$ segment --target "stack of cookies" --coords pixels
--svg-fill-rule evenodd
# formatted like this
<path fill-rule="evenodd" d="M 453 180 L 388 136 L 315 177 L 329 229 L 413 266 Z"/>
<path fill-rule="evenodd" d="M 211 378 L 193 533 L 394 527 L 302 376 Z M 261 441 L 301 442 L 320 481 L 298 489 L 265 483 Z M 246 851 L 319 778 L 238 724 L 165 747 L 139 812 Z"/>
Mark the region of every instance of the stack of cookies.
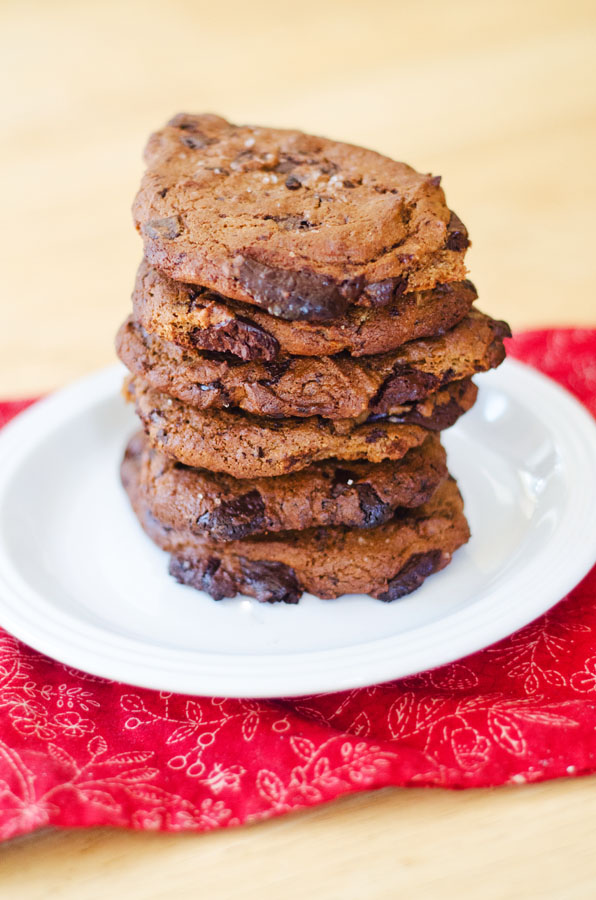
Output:
<path fill-rule="evenodd" d="M 443 568 L 470 535 L 457 485 L 448 473 L 439 435 L 475 403 L 477 389 L 470 377 L 502 362 L 508 327 L 473 308 L 477 293 L 465 276 L 466 228 L 446 204 L 440 180 L 365 149 L 296 132 L 234 125 L 212 115 L 179 115 L 149 139 L 146 151 L 147 170 L 134 205 L 135 222 L 145 245 L 133 297 L 133 314 L 118 331 L 117 352 L 131 373 L 124 388 L 144 427 L 127 447 L 121 475 L 136 515 L 151 538 L 171 555 L 170 572 L 178 581 L 210 593 L 216 599 L 242 594 L 264 601 L 296 602 L 305 591 L 326 599 L 356 592 L 391 601 L 416 589 L 428 575 Z"/>

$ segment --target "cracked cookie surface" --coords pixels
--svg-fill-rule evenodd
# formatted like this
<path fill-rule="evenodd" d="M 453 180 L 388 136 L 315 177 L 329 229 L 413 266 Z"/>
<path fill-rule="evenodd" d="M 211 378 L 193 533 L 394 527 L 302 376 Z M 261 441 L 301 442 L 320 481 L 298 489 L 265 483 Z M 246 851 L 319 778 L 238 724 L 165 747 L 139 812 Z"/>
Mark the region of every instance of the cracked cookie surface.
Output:
<path fill-rule="evenodd" d="M 318 526 L 339 525 L 367 529 L 389 520 L 397 507 L 416 507 L 427 501 L 447 476 L 445 452 L 436 435 L 429 435 L 421 446 L 413 448 L 399 461 L 385 461 L 377 464 L 360 461 L 349 463 L 333 460 L 314 464 L 303 471 L 285 476 L 240 480 L 230 476 L 184 466 L 150 447 L 142 432 L 131 440 L 128 452 L 140 460 L 140 484 L 152 514 L 164 525 L 211 537 L 215 540 L 228 541 L 266 532 L 297 530 Z"/>
<path fill-rule="evenodd" d="M 145 152 L 147 168 L 133 207 L 135 225 L 143 237 L 146 260 L 176 280 L 204 286 L 233 299 L 256 305 L 286 320 L 328 321 L 341 317 L 351 305 L 382 306 L 407 293 L 433 288 L 437 283 L 459 281 L 465 277 L 464 255 L 469 243 L 466 227 L 447 206 L 439 177 L 420 174 L 411 167 L 364 148 L 288 130 L 234 125 L 217 116 L 180 114 L 150 137 Z"/>
<path fill-rule="evenodd" d="M 375 416 L 363 423 L 353 419 L 330 420 L 315 416 L 306 418 L 268 419 L 239 411 L 223 410 L 199 410 L 155 390 L 138 377 L 131 377 L 125 384 L 125 395 L 132 401 L 152 446 L 185 465 L 226 473 L 238 478 L 277 476 L 304 469 L 314 462 L 332 458 L 344 460 L 364 459 L 373 462 L 402 458 L 410 449 L 423 443 L 429 430 L 438 431 L 451 426 L 476 401 L 477 389 L 469 379 L 452 383 L 421 401 L 404 405 L 398 414 Z"/>
<path fill-rule="evenodd" d="M 292 416 L 305 417 L 315 415 L 335 419 L 355 418 L 364 415 L 391 414 L 404 404 L 420 400 L 452 381 L 460 380 L 499 365 L 505 357 L 503 338 L 510 335 L 508 327 L 475 310 L 444 336 L 411 342 L 390 353 L 356 359 L 345 354 L 332 357 L 282 357 L 272 362 L 241 362 L 228 354 L 212 354 L 184 349 L 147 332 L 130 318 L 119 331 L 116 344 L 119 357 L 133 374 L 141 377 L 154 388 L 197 408 L 239 408 L 256 415 L 278 418 Z"/>

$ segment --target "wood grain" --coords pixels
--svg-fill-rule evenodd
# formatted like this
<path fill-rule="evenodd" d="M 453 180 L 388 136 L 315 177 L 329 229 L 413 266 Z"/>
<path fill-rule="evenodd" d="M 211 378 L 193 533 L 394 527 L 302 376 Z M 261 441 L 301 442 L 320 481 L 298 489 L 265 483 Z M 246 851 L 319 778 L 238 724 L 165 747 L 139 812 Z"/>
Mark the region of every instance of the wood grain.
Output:
<path fill-rule="evenodd" d="M 211 898 L 219 900 L 262 900 L 268 898 L 343 900 L 435 900 L 439 898 L 468 898 L 478 900 L 593 900 L 596 870 L 593 848 L 596 779 L 580 779 L 523 787 L 453 792 L 431 789 L 388 790 L 348 798 L 323 807 L 257 825 L 202 835 L 163 835 L 112 830 L 52 831 L 17 841 L 0 849 L 0 882 L 3 900 L 105 900 L 106 896 L 149 900 Z"/>
<path fill-rule="evenodd" d="M 235 120 L 298 127 L 367 145 L 442 176 L 449 200 L 469 227 L 474 243 L 468 261 L 485 309 L 518 327 L 596 322 L 594 230 L 596 199 L 596 12 L 593 2 L 426 0 L 417 3 L 345 0 L 304 0 L 298 5 L 261 0 L 221 3 L 143 0 L 36 1 L 0 5 L 0 69 L 4 91 L 1 130 L 3 178 L 2 297 L 0 301 L 0 396 L 22 396 L 44 392 L 113 360 L 113 334 L 126 313 L 141 248 L 130 221 L 129 207 L 142 170 L 141 151 L 148 132 L 178 110 L 215 111 Z M 0 890 L 3 900 L 40 898 L 171 897 L 395 898 L 590 898 L 594 896 L 593 820 L 596 809 L 596 778 L 522 788 L 454 793 L 416 789 L 363 795 L 258 826 L 202 836 L 164 836 L 113 831 L 47 832 L 0 847 Z"/>

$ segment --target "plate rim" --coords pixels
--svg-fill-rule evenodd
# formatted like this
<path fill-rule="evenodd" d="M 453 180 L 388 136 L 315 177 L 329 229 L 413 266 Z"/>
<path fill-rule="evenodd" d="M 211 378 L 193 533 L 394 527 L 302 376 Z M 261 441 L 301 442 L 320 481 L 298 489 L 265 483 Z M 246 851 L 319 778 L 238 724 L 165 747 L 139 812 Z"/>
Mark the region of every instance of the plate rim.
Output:
<path fill-rule="evenodd" d="M 6 546 L 0 540 L 0 626 L 33 648 L 68 666 L 92 675 L 144 688 L 207 696 L 277 698 L 341 691 L 391 681 L 452 662 L 493 644 L 527 624 L 556 604 L 586 575 L 596 560 L 596 529 L 580 532 L 596 502 L 596 478 L 580 487 L 576 479 L 560 525 L 545 546 L 550 547 L 553 539 L 572 551 L 574 564 L 568 569 L 548 567 L 548 589 L 530 593 L 521 608 L 506 606 L 507 616 L 497 598 L 504 585 L 489 591 L 481 604 L 468 606 L 408 631 L 354 645 L 284 654 L 228 654 L 159 647 L 149 642 L 116 633 L 84 621 L 54 605 L 24 580 L 11 561 Z M 0 509 L 14 472 L 24 462 L 27 454 L 48 432 L 118 392 L 125 368 L 120 363 L 90 374 L 22 411 L 0 431 Z M 489 376 L 496 387 L 521 378 L 535 394 L 546 395 L 556 409 L 574 426 L 556 433 L 557 447 L 589 462 L 589 448 L 596 452 L 596 423 L 586 408 L 560 384 L 520 361 L 510 358 Z M 522 570 L 521 586 L 529 589 L 538 563 L 544 552 L 533 556 Z M 431 652 L 432 661 L 412 667 L 411 658 L 427 659 Z M 491 632 L 478 642 L 478 629 Z M 50 619 L 38 616 L 44 609 L 51 612 Z M 438 644 L 432 634 L 440 630 L 442 641 Z M 405 658 L 391 655 L 408 649 Z M 398 647 L 407 638 L 410 648 Z M 300 671 L 300 687 L 294 683 Z M 369 657 L 376 650 L 379 658 Z M 275 673 L 275 688 L 270 686 Z"/>

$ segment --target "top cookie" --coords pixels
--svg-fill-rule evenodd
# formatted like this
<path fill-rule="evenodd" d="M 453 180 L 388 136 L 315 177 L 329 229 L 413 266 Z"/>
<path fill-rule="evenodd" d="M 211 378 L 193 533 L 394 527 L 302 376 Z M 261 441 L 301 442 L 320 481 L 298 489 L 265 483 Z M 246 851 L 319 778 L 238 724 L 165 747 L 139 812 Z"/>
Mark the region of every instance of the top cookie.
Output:
<path fill-rule="evenodd" d="M 256 304 L 272 314 L 290 320 L 328 321 L 344 314 L 349 305 L 383 306 L 405 292 L 431 289 L 435 284 L 461 280 L 465 277 L 464 254 L 469 243 L 465 227 L 447 207 L 439 178 L 420 174 L 407 165 L 362 148 L 294 131 L 232 125 L 216 115 L 179 115 L 150 137 L 145 153 L 148 168 L 133 207 L 136 226 L 143 236 L 148 262 L 176 280 L 202 285 L 233 299 Z"/>

